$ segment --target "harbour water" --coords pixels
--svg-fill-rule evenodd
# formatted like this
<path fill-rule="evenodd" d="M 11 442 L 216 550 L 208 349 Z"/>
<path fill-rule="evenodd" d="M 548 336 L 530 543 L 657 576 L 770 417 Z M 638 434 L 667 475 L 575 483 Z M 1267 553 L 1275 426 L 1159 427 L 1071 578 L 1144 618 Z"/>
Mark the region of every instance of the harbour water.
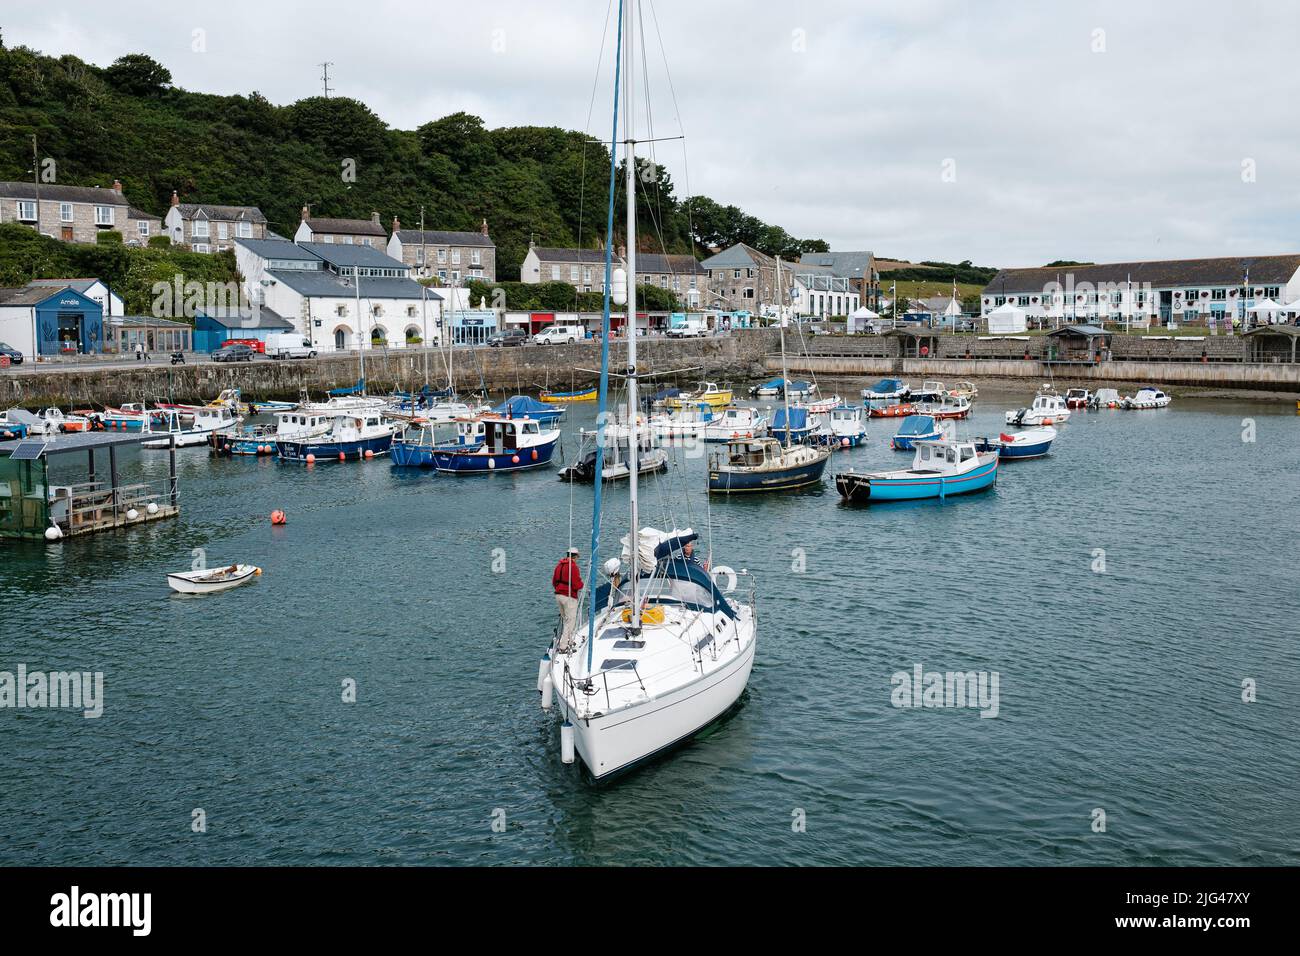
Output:
<path fill-rule="evenodd" d="M 898 422 L 872 420 L 864 447 L 836 453 L 822 490 L 707 501 L 702 459 L 679 459 L 678 473 L 645 481 L 645 523 L 657 523 L 662 504 L 712 535 L 713 560 L 752 571 L 758 580 L 759 655 L 743 705 L 726 721 L 672 756 L 599 789 L 559 761 L 556 720 L 538 709 L 537 662 L 555 620 L 549 573 L 572 535 L 587 568 L 591 488 L 558 483 L 552 470 L 461 479 L 374 462 L 301 466 L 264 459 L 210 459 L 205 448 L 180 451 L 181 518 L 54 545 L 0 544 L 0 669 L 103 671 L 104 716 L 46 710 L 0 710 L 0 864 L 1256 864 L 1300 862 L 1299 772 L 1300 602 L 1297 573 L 1300 420 L 1288 404 L 1179 398 L 1167 411 L 1075 413 L 1047 459 L 1005 465 L 993 492 L 950 502 L 849 509 L 838 502 L 830 471 L 907 464 L 887 443 Z M 998 711 L 893 707 L 891 674 L 924 670 L 998 673 Z M 163 574 L 188 567 L 200 547 L 210 563 L 253 562 L 267 571 L 255 584 L 209 598 L 171 596 Z M 999 393 L 985 387 L 961 433 L 997 435 L 1005 409 L 1028 402 L 1030 387 Z M 124 454 L 126 480 L 165 473 L 165 454 Z M 606 548 L 624 531 L 625 495 L 612 491 Z M 591 406 L 570 409 L 564 445 L 595 415 Z M 1245 679 L 1257 681 L 1257 702 L 1242 702 Z M 193 832 L 194 810 L 203 810 L 207 832 Z M 356 703 L 342 701 L 347 680 L 356 681 Z M 271 527 L 271 510 L 287 512 L 287 526 Z"/>

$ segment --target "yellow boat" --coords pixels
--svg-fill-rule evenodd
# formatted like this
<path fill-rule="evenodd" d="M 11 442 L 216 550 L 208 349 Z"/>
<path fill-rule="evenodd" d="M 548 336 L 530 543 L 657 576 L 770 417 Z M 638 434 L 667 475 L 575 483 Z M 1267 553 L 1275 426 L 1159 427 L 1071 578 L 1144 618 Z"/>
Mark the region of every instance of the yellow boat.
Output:
<path fill-rule="evenodd" d="M 597 400 L 597 389 L 592 389 L 573 392 L 555 392 L 543 390 L 539 396 L 540 401 L 548 403 L 565 403 Z"/>
<path fill-rule="evenodd" d="M 695 407 L 703 403 L 715 408 L 723 408 L 733 403 L 733 391 L 729 388 L 723 389 L 712 383 L 705 383 L 705 387 L 696 392 L 685 393 L 667 400 L 665 404 L 671 408 Z"/>

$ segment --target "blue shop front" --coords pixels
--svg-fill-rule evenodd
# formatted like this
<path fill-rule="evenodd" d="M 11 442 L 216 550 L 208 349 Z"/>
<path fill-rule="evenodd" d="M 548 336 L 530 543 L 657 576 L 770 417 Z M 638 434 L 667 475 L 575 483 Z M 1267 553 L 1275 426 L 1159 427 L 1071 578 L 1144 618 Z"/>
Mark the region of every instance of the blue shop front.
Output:
<path fill-rule="evenodd" d="M 103 310 L 99 303 L 69 288 L 65 288 L 34 304 L 37 345 L 38 353 L 43 356 L 102 353 L 104 345 Z"/>

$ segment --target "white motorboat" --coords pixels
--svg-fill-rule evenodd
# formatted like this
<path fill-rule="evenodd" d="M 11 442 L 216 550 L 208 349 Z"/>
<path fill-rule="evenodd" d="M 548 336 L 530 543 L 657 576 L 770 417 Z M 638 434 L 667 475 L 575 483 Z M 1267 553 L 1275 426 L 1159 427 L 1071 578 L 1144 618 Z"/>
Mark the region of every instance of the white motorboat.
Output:
<path fill-rule="evenodd" d="M 761 410 L 750 407 L 730 406 L 722 410 L 703 430 L 703 437 L 706 442 L 723 442 L 732 440 L 764 437 L 768 434 L 769 424 L 767 417 Z"/>
<path fill-rule="evenodd" d="M 698 537 L 689 529 L 664 533 L 640 525 L 638 497 L 639 439 L 635 429 L 627 442 L 629 523 L 620 559 L 612 558 L 602 566 L 609 580 L 589 594 L 581 625 L 573 635 L 557 634 L 539 667 L 538 685 L 544 710 L 558 700 L 562 761 L 580 759 L 597 780 L 628 770 L 688 740 L 730 711 L 746 688 L 756 653 L 756 619 L 752 603 L 741 603 L 720 590 L 713 577 L 685 549 Z M 636 71 L 633 53 L 639 46 L 634 30 L 642 22 L 636 0 L 624 0 L 618 53 L 623 56 L 623 129 L 627 224 L 627 268 L 612 272 L 611 299 L 636 316 L 636 131 L 632 122 Z M 639 407 L 636 336 L 627 337 L 627 406 L 631 420 Z M 600 495 L 593 501 L 593 541 L 600 541 Z M 725 568 L 715 568 L 713 574 L 726 573 L 730 591 L 735 587 L 735 575 Z M 607 356 L 602 360 L 602 381 L 608 381 Z"/>
<path fill-rule="evenodd" d="M 704 434 L 706 427 L 720 417 L 719 413 L 706 403 L 701 403 L 695 407 L 680 407 L 670 413 L 650 416 L 648 426 L 654 438 L 667 439 L 699 437 Z M 610 426 L 606 426 L 609 435 Z"/>
<path fill-rule="evenodd" d="M 949 391 L 943 382 L 927 380 L 923 382 L 922 387 L 911 389 L 908 397 L 909 402 L 918 403 L 938 403 L 949 397 Z"/>
<path fill-rule="evenodd" d="M 151 420 L 144 429 L 142 433 L 157 436 L 143 440 L 140 446 L 151 449 L 164 449 L 172 447 L 173 439 L 176 447 L 186 447 L 209 444 L 212 435 L 230 435 L 244 419 L 236 414 L 232 405 L 223 405 L 196 407 L 190 412 L 184 412 L 177 409 L 166 409 L 157 413 L 161 420 L 160 425 L 155 425 Z"/>
<path fill-rule="evenodd" d="M 816 424 L 811 438 L 815 443 L 837 448 L 857 447 L 865 439 L 867 413 L 865 407 L 844 405 L 816 416 Z"/>
<path fill-rule="evenodd" d="M 249 582 L 261 575 L 262 569 L 253 565 L 239 563 L 215 569 L 206 568 L 184 572 L 169 573 L 166 581 L 173 591 L 184 594 L 200 594 L 213 593 L 230 589 Z"/>
<path fill-rule="evenodd" d="M 1045 383 L 1039 390 L 1029 407 L 1007 412 L 1005 420 L 1007 425 L 1026 426 L 1050 425 L 1067 421 L 1072 413 L 1064 398 L 1057 393 L 1054 387 Z"/>
<path fill-rule="evenodd" d="M 459 401 L 441 401 L 433 404 L 416 414 L 416 418 L 421 418 L 431 424 L 444 424 L 485 414 L 491 411 L 491 405 L 481 403 L 472 405 L 468 403 Z"/>
<path fill-rule="evenodd" d="M 1100 388 L 1090 394 L 1088 408 L 1097 409 L 1107 408 L 1111 409 L 1118 408 L 1122 400 L 1117 389 L 1112 388 Z"/>
<path fill-rule="evenodd" d="M 1139 410 L 1163 408 L 1169 406 L 1172 400 L 1170 396 L 1159 389 L 1152 387 L 1143 387 L 1134 396 L 1122 398 L 1119 407 L 1126 410 Z"/>
<path fill-rule="evenodd" d="M 811 414 L 821 414 L 826 413 L 841 405 L 841 398 L 837 395 L 833 395 L 828 397 L 817 399 L 813 399 L 797 402 L 793 407 L 805 409 Z"/>
<path fill-rule="evenodd" d="M 611 481 L 630 478 L 631 470 L 628 452 L 628 438 L 630 431 L 626 425 L 608 425 L 601 467 L 602 480 Z M 597 430 L 579 430 L 580 443 L 576 459 L 559 470 L 558 477 L 562 480 L 590 482 L 595 478 Z M 643 423 L 636 460 L 637 475 L 645 475 L 666 470 L 669 458 L 667 451 L 655 446 L 653 437 Z"/>

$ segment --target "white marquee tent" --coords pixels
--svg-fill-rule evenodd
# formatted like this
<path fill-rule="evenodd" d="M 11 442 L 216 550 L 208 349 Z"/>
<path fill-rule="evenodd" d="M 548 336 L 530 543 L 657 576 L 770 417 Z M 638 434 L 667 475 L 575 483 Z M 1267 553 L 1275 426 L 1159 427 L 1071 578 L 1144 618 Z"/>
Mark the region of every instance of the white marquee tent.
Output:
<path fill-rule="evenodd" d="M 1007 303 L 989 312 L 987 316 L 989 334 L 1013 334 L 1022 333 L 1027 330 L 1027 315 L 1024 310 Z"/>

